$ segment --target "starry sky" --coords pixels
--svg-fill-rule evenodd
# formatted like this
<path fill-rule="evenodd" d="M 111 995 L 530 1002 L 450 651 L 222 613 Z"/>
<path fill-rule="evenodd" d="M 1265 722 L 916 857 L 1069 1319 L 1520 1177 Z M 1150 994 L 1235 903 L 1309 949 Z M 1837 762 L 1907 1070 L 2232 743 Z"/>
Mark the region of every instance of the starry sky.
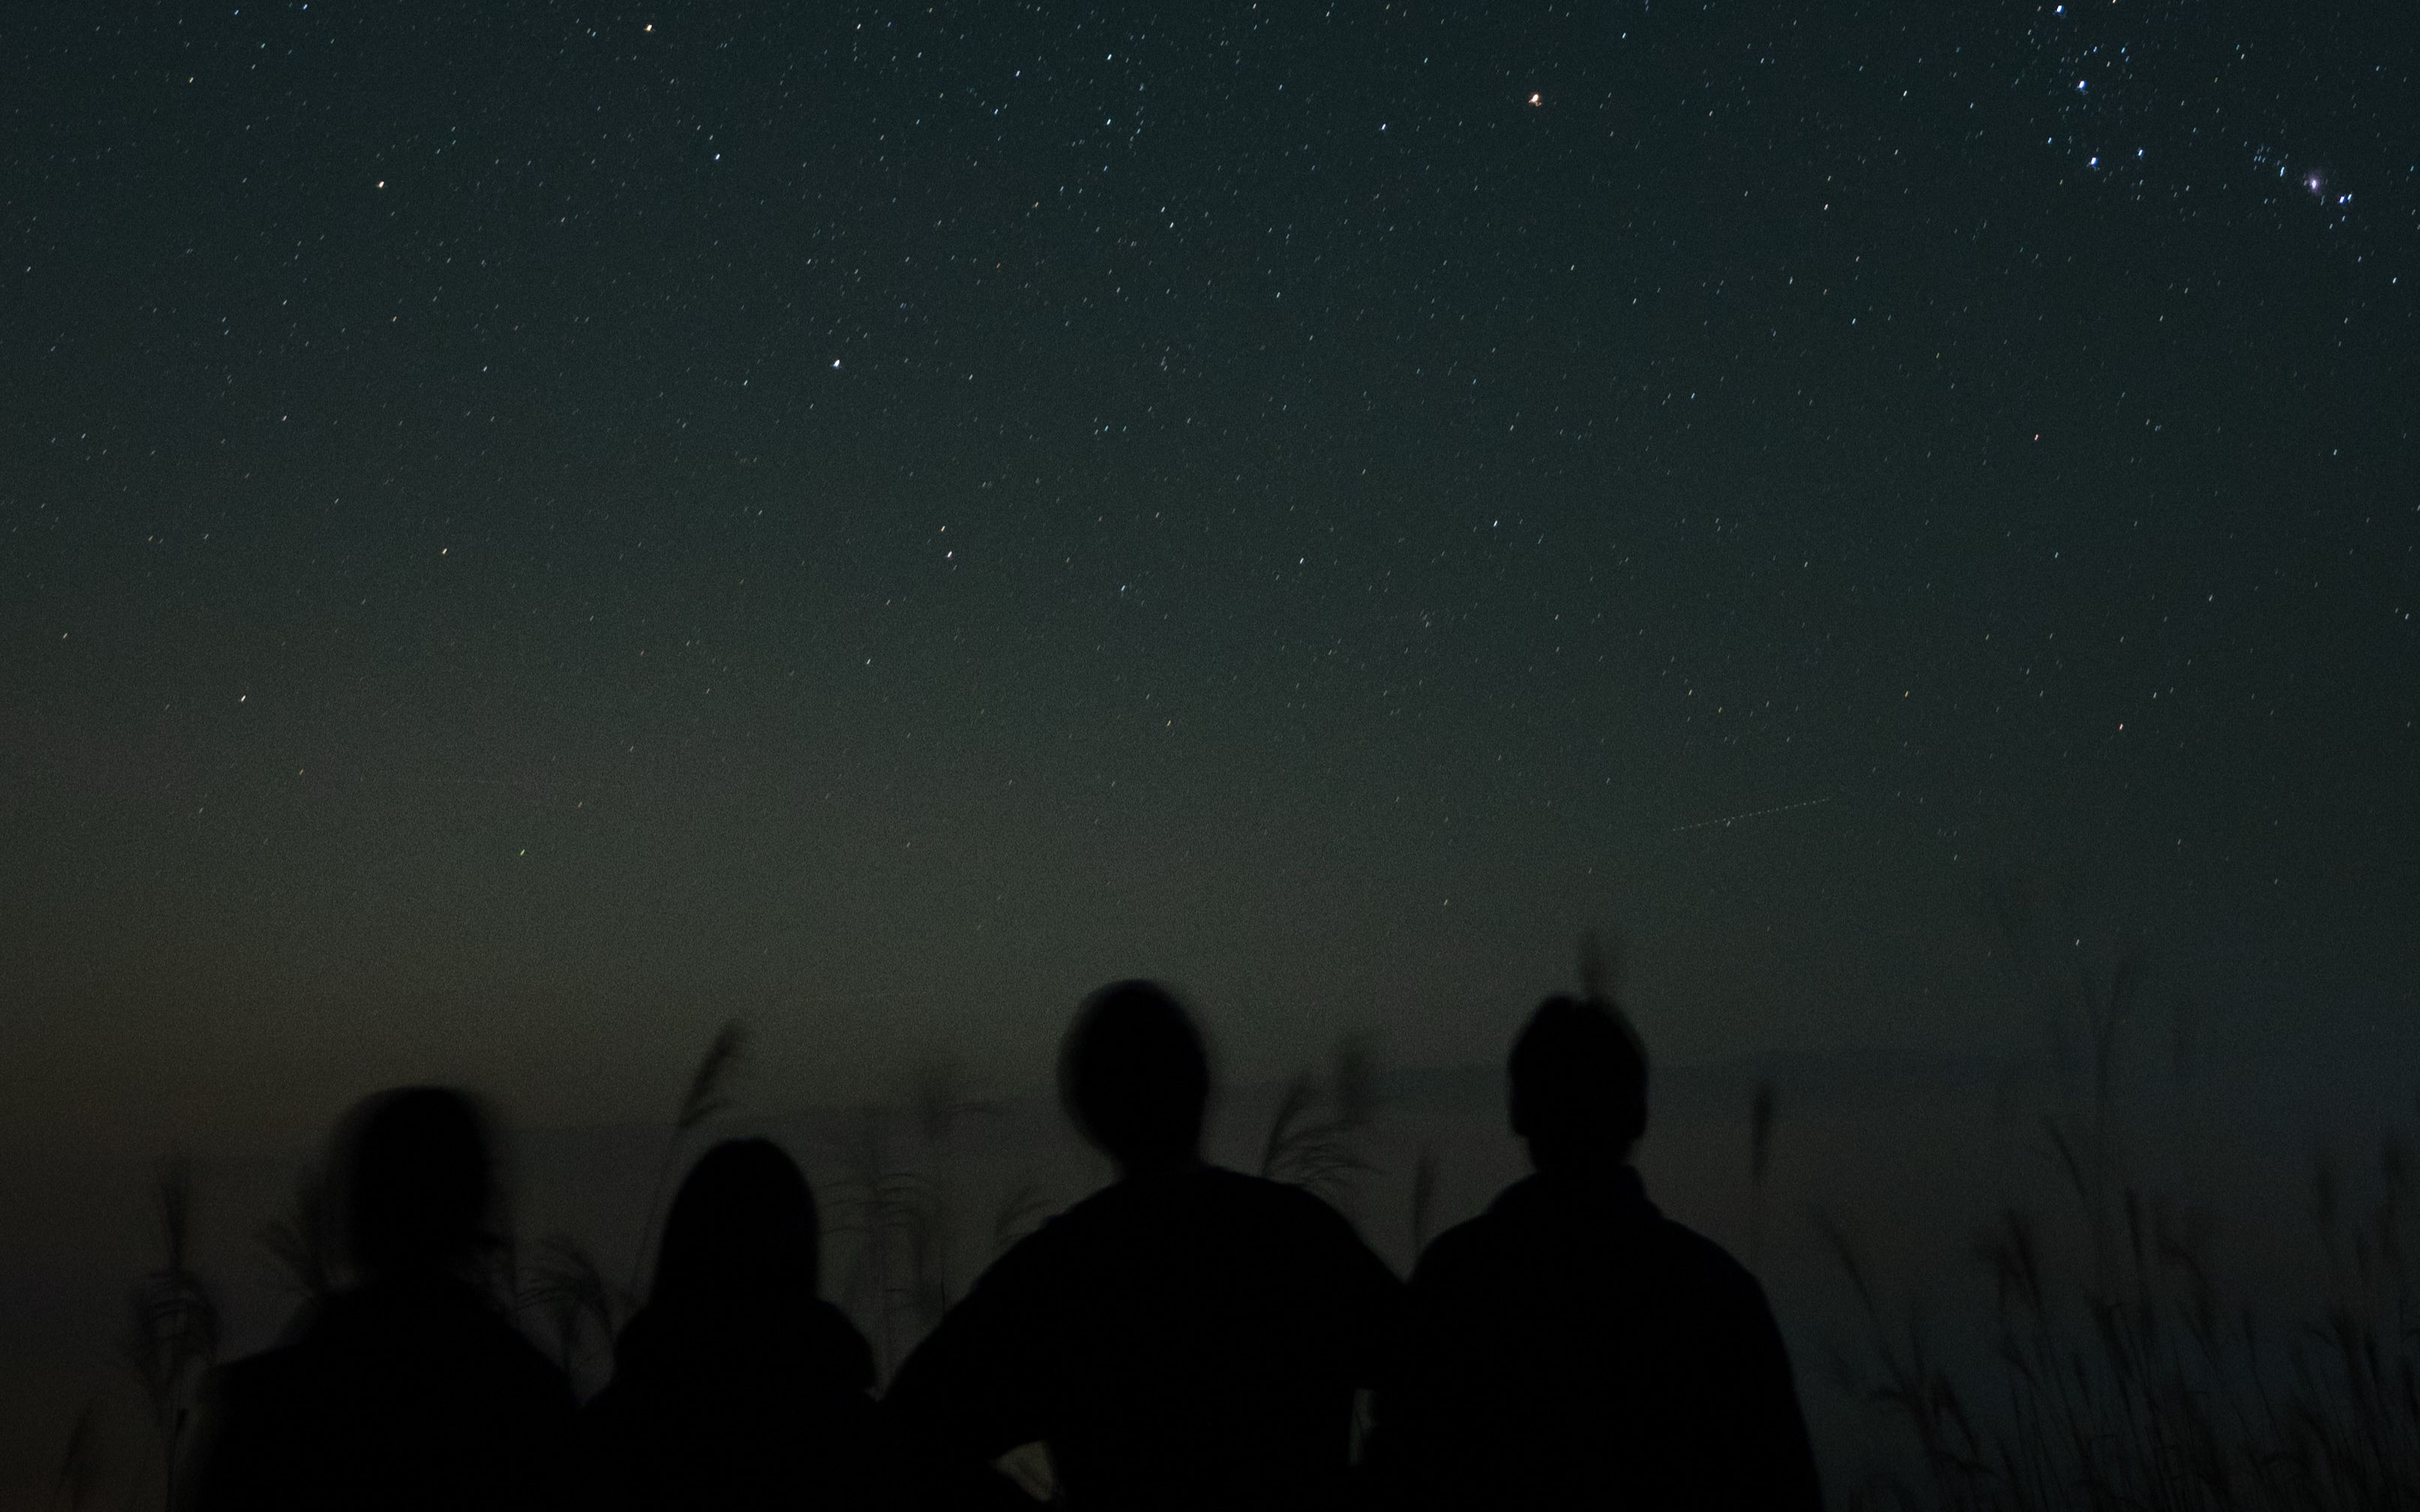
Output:
<path fill-rule="evenodd" d="M 8 22 L 0 222 L 0 1100 L 23 1124 L 155 1128 L 257 1119 L 410 1073 L 474 1078 L 540 1118 L 616 1115 L 648 1103 L 724 1015 L 745 1013 L 798 1096 L 846 1096 L 942 1041 L 1005 1084 L 1039 1081 L 1074 996 L 1111 974 L 1166 975 L 1196 992 L 1235 1073 L 1272 1073 L 1358 1024 L 1406 1061 L 1486 1060 L 1591 925 L 1619 934 L 1639 1018 L 1661 1055 L 2003 1042 L 2034 1033 L 1994 977 L 1977 900 L 2009 875 L 2056 895 L 2081 949 L 2140 944 L 2166 983 L 2242 1017 L 2327 1026 L 2411 1014 L 2420 895 L 2420 502 L 2414 446 L 2420 59 L 2388 7 L 2226 4 L 1041 3 L 344 5 L 42 7 Z"/>

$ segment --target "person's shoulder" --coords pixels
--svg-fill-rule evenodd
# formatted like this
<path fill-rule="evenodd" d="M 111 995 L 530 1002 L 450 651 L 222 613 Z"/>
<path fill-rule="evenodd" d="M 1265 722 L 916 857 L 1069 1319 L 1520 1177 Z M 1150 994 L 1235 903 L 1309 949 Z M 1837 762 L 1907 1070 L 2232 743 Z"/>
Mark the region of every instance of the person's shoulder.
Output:
<path fill-rule="evenodd" d="M 248 1410 L 287 1397 L 297 1390 L 307 1370 L 308 1356 L 293 1343 L 287 1343 L 217 1365 L 209 1374 L 208 1389 L 214 1405 L 222 1412 Z"/>
<path fill-rule="evenodd" d="M 1361 1242 L 1350 1220 L 1329 1202 L 1302 1186 L 1218 1166 L 1205 1166 L 1194 1177 L 1210 1203 L 1231 1214 L 1233 1220 L 1296 1235 L 1308 1242 L 1323 1242 L 1345 1240 L 1357 1246 Z"/>
<path fill-rule="evenodd" d="M 1720 1243 L 1674 1220 L 1659 1215 L 1650 1229 L 1664 1265 L 1715 1297 L 1763 1310 L 1766 1304 L 1762 1287 L 1752 1273 Z"/>
<path fill-rule="evenodd" d="M 1511 1245 L 1502 1215 L 1489 1210 L 1446 1228 L 1428 1242 L 1416 1260 L 1412 1280 L 1414 1286 L 1422 1289 L 1453 1283 L 1487 1267 Z"/>
<path fill-rule="evenodd" d="M 1033 1229 L 1004 1247 L 989 1270 L 1010 1275 L 1038 1264 L 1047 1264 L 1052 1257 L 1072 1247 L 1081 1246 L 1092 1237 L 1120 1222 L 1115 1185 L 1101 1189 L 1061 1210 L 1045 1215 Z"/>
<path fill-rule="evenodd" d="M 1259 1205 L 1276 1211 L 1308 1214 L 1311 1210 L 1333 1211 L 1301 1186 L 1214 1165 L 1203 1165 L 1187 1178 L 1216 1199 L 1236 1204 Z"/>
<path fill-rule="evenodd" d="M 501 1335 L 496 1348 L 496 1359 L 514 1393 L 527 1409 L 545 1414 L 568 1413 L 577 1410 L 577 1398 L 564 1371 L 518 1328 L 500 1318 L 495 1321 Z"/>
<path fill-rule="evenodd" d="M 1050 1219 L 1014 1249 L 1030 1245 L 1047 1249 L 1055 1244 L 1079 1242 L 1094 1232 L 1117 1229 L 1134 1224 L 1157 1225 L 1171 1212 L 1206 1210 L 1250 1218 L 1291 1219 L 1313 1224 L 1337 1215 L 1331 1207 L 1298 1186 L 1205 1163 L 1187 1168 L 1123 1179 L 1098 1190 Z"/>
<path fill-rule="evenodd" d="M 1319 1215 L 1336 1215 L 1334 1208 L 1301 1185 L 1213 1165 L 1203 1165 L 1186 1178 L 1212 1200 L 1238 1206 L 1249 1206 L 1313 1220 Z"/>
<path fill-rule="evenodd" d="M 1349 1221 L 1331 1205 L 1301 1187 L 1206 1164 L 1187 1170 L 1115 1182 L 1073 1205 L 1007 1249 L 985 1274 L 1003 1283 L 1053 1271 L 1060 1263 L 1105 1246 L 1113 1249 L 1135 1233 L 1188 1228 L 1205 1225 L 1312 1244 L 1360 1241 Z"/>
<path fill-rule="evenodd" d="M 808 1309 L 806 1329 L 816 1383 L 845 1394 L 871 1392 L 876 1379 L 870 1342 L 837 1305 L 817 1298 Z"/>
<path fill-rule="evenodd" d="M 626 1426 L 634 1416 L 633 1397 L 636 1394 L 630 1382 L 616 1374 L 579 1407 L 579 1414 L 584 1426 L 609 1434 Z"/>
<path fill-rule="evenodd" d="M 1423 1258 L 1434 1256 L 1451 1260 L 1485 1252 L 1502 1242 L 1506 1226 L 1500 1215 L 1491 1211 L 1481 1212 L 1447 1227 L 1431 1240 L 1422 1253 Z"/>
<path fill-rule="evenodd" d="M 527 1411 L 549 1414 L 571 1412 L 577 1404 L 566 1375 L 513 1320 L 467 1287 L 442 1299 L 443 1319 L 430 1318 L 431 1333 L 443 1335 L 445 1348 L 458 1351 L 461 1365 L 488 1394 Z"/>
<path fill-rule="evenodd" d="M 1104 1194 L 1098 1193 L 1064 1210 L 1045 1218 L 1035 1229 L 1008 1244 L 979 1274 L 968 1298 L 989 1302 L 1019 1297 L 1035 1288 L 1050 1288 L 1067 1265 L 1081 1256 L 1105 1224 L 1096 1204 Z"/>

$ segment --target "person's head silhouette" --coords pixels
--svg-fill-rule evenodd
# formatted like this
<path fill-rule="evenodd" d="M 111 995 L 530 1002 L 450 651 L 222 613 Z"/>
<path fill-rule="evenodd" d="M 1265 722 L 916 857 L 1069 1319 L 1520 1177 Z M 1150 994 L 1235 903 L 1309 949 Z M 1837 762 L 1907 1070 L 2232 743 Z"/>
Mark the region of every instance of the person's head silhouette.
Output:
<path fill-rule="evenodd" d="M 1062 1046 L 1058 1076 L 1063 1103 L 1079 1131 L 1125 1172 L 1186 1164 L 1197 1159 L 1209 1086 L 1208 1059 L 1202 1038 L 1185 1008 L 1166 987 L 1145 980 L 1124 980 L 1097 989 L 1079 1007 Z"/>
<path fill-rule="evenodd" d="M 1544 1001 L 1528 1020 L 1512 1046 L 1509 1066 L 1511 1120 L 1514 1133 L 1528 1142 L 1535 1168 L 1548 1174 L 1612 1167 L 1625 1162 L 1646 1128 L 1648 1064 L 1644 1047 L 1619 1008 L 1605 1000 L 1557 995 Z"/>
<path fill-rule="evenodd" d="M 666 1219 L 650 1296 L 655 1305 L 710 1306 L 730 1303 L 751 1304 L 773 1292 L 813 1297 L 819 1276 L 819 1224 L 812 1189 L 795 1162 L 776 1145 L 761 1138 L 719 1142 L 701 1158 L 681 1185 Z"/>
<path fill-rule="evenodd" d="M 488 1131 L 479 1111 L 466 1095 L 450 1088 L 418 1087 L 389 1090 L 367 1099 L 349 1116 L 341 1161 L 347 1235 L 354 1262 L 372 1280 L 459 1273 L 491 1242 L 490 1209 L 497 1194 Z"/>

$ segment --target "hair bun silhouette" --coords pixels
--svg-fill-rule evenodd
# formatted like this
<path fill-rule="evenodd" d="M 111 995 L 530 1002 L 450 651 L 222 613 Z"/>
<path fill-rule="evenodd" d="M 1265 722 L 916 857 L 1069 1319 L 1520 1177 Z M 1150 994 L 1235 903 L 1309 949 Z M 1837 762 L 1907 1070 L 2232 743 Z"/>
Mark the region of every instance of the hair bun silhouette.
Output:
<path fill-rule="evenodd" d="M 1061 1094 L 1068 1114 L 1086 1135 L 1115 1160 L 1126 1165 L 1190 1155 L 1198 1149 L 1208 1093 L 1208 1059 L 1203 1041 L 1188 1011 L 1168 989 L 1156 982 L 1129 979 L 1096 990 L 1081 1004 L 1063 1043 L 1059 1070 Z"/>
<path fill-rule="evenodd" d="M 770 1141 L 753 1138 L 719 1142 L 699 1160 L 681 1185 L 666 1219 L 652 1292 L 654 1303 L 693 1305 L 753 1300 L 778 1290 L 814 1296 L 819 1271 L 819 1224 L 811 1187 L 792 1158 Z"/>
<path fill-rule="evenodd" d="M 1648 1064 L 1644 1046 L 1619 1008 L 1605 998 L 1559 995 L 1546 999 L 1533 1013 L 1513 1044 L 1509 1064 L 1511 1115 L 1514 1132 L 1530 1142 L 1534 1160 L 1541 1169 L 1590 1159 L 1622 1158 L 1646 1128 Z"/>
<path fill-rule="evenodd" d="M 491 1241 L 489 1222 L 495 1188 L 487 1122 L 470 1098 L 456 1088 L 415 1086 L 381 1092 L 360 1103 L 347 1119 L 341 1153 L 348 1237 L 356 1265 L 372 1277 L 446 1271 L 465 1262 Z"/>

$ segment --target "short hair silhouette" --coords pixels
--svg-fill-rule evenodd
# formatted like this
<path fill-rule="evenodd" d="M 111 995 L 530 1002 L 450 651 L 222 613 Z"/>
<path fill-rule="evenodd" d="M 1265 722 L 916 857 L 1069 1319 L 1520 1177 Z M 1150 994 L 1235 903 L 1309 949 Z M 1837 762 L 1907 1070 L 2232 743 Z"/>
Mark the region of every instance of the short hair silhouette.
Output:
<path fill-rule="evenodd" d="M 1127 980 L 1096 990 L 1078 1009 L 1060 1050 L 1059 1087 L 1070 1121 L 1118 1165 L 1117 1178 L 1007 1248 L 908 1356 L 881 1400 L 903 1435 L 917 1506 L 964 1509 L 1034 1505 L 994 1468 L 1020 1444 L 1044 1443 L 1067 1506 L 1140 1509 L 1236 1507 L 1292 1512 L 1347 1505 L 1355 1390 L 1381 1383 L 1399 1327 L 1402 1284 L 1337 1210 L 1296 1186 L 1223 1168 L 1202 1158 L 1202 1132 L 1212 1077 L 1207 1046 L 1192 1016 L 1166 986 Z"/>
<path fill-rule="evenodd" d="M 819 1223 L 811 1187 L 792 1158 L 769 1140 L 752 1138 L 719 1142 L 699 1160 L 681 1185 L 665 1222 L 650 1298 L 658 1304 L 710 1304 L 721 1299 L 752 1301 L 769 1291 L 787 1290 L 812 1297 L 819 1280 Z"/>
<path fill-rule="evenodd" d="M 1188 1156 L 1198 1151 L 1209 1086 L 1208 1058 L 1202 1038 L 1187 1009 L 1166 987 L 1155 982 L 1130 979 L 1097 989 L 1080 1005 L 1062 1046 L 1058 1073 L 1063 1104 L 1087 1137 L 1120 1165 L 1127 1166 Z"/>
<path fill-rule="evenodd" d="M 1513 1131 L 1529 1143 L 1533 1162 L 1542 1171 L 1627 1157 L 1646 1128 L 1648 1064 L 1643 1045 L 1619 1008 L 1606 1000 L 1559 995 L 1546 999 L 1532 1014 L 1513 1044 L 1509 1062 L 1510 1109 Z"/>
<path fill-rule="evenodd" d="M 450 1270 L 465 1263 L 491 1242 L 489 1219 L 496 1185 L 487 1122 L 469 1096 L 451 1088 L 410 1087 L 376 1094 L 353 1109 L 339 1143 L 347 1234 L 354 1262 L 370 1278 Z"/>
<path fill-rule="evenodd" d="M 1647 1125 L 1648 1057 L 1616 1004 L 1596 995 L 1548 998 L 1516 1037 L 1508 1065 L 1512 1129 L 1528 1140 L 1535 1171 L 1504 1189 L 1485 1210 L 1426 1245 L 1410 1282 L 1409 1319 L 1395 1357 L 1393 1382 L 1380 1385 L 1369 1465 L 1372 1507 L 1481 1507 L 1524 1512 L 1588 1506 L 1758 1508 L 1758 1512 L 1821 1512 L 1823 1495 L 1785 1344 L 1757 1280 L 1716 1244 L 1661 1214 L 1627 1157 Z"/>

